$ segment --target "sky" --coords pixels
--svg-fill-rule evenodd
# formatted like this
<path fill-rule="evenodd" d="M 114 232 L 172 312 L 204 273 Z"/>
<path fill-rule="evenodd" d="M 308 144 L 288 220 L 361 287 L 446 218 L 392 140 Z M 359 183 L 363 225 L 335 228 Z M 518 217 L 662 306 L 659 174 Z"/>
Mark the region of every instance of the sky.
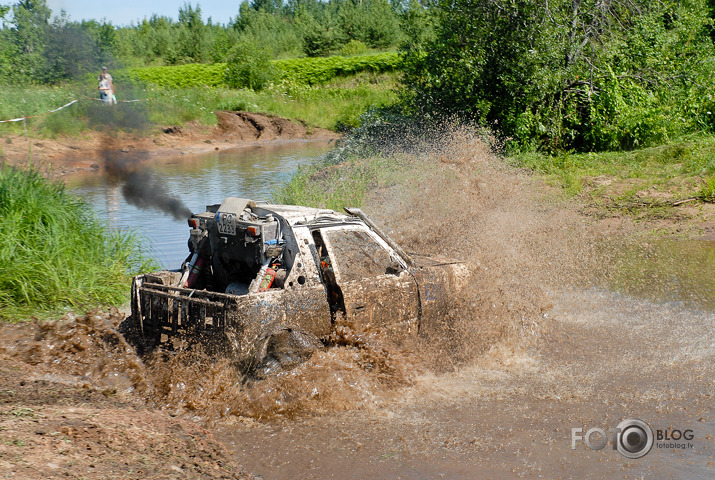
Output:
<path fill-rule="evenodd" d="M 155 13 L 161 16 L 165 16 L 177 20 L 179 8 L 188 3 L 194 7 L 201 6 L 202 20 L 206 22 L 210 16 L 214 24 L 226 24 L 237 15 L 241 0 L 204 0 L 200 1 L 170 0 L 121 0 L 109 2 L 103 2 L 95 0 L 47 0 L 47 4 L 52 11 L 53 17 L 59 14 L 61 9 L 65 10 L 73 21 L 77 21 L 94 19 L 99 21 L 104 18 L 116 26 L 126 26 L 132 23 L 136 24 Z"/>

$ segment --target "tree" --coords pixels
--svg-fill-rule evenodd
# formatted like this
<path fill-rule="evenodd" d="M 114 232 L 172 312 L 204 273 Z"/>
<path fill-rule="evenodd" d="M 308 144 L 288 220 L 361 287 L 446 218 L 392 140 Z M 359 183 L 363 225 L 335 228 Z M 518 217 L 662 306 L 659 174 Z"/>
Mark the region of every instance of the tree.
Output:
<path fill-rule="evenodd" d="M 321 15 L 320 19 L 316 19 L 312 14 L 300 11 L 296 18 L 296 22 L 302 32 L 303 50 L 306 55 L 312 57 L 325 56 L 345 43 L 345 37 L 343 32 L 330 14 L 326 12 Z"/>
<path fill-rule="evenodd" d="M 79 79 L 82 75 L 93 70 L 97 70 L 101 63 L 98 46 L 78 23 L 69 22 L 66 12 L 62 11 L 60 16 L 55 18 L 47 31 L 47 44 L 43 51 L 46 67 L 41 78 L 42 82 L 52 84 L 67 80 Z"/>
<path fill-rule="evenodd" d="M 347 39 L 354 39 L 376 48 L 384 48 L 394 45 L 398 42 L 400 34 L 400 28 L 398 19 L 387 0 L 363 0 L 355 1 L 350 0 L 336 4 L 339 6 L 338 13 L 340 27 Z"/>
<path fill-rule="evenodd" d="M 437 7 L 437 26 L 434 39 L 421 48 L 404 48 L 406 64 L 403 99 L 411 109 L 429 115 L 457 115 L 467 120 L 494 127 L 520 145 L 550 149 L 573 148 L 582 149 L 627 148 L 663 140 L 695 120 L 683 109 L 698 92 L 714 86 L 710 66 L 714 56 L 712 43 L 707 37 L 705 5 L 704 0 L 696 0 L 678 5 L 629 0 L 442 0 Z"/>
<path fill-rule="evenodd" d="M 36 81 L 44 76 L 45 62 L 43 52 L 47 42 L 48 23 L 51 13 L 44 0 L 20 0 L 18 4 L 12 7 L 13 15 L 12 26 L 9 33 L 9 37 L 14 58 L 12 76 L 22 81 Z"/>
<path fill-rule="evenodd" d="M 275 68 L 270 62 L 270 53 L 267 46 L 255 43 L 248 40 L 242 40 L 237 42 L 229 54 L 227 61 L 227 67 L 225 76 L 227 84 L 234 88 L 249 88 L 255 90 L 261 90 L 269 83 L 275 81 L 278 77 L 278 73 Z"/>
<path fill-rule="evenodd" d="M 186 62 L 203 62 L 209 59 L 209 50 L 211 43 L 209 36 L 210 31 L 204 23 L 201 17 L 201 10 L 199 6 L 194 8 L 188 3 L 179 9 L 179 44 L 178 48 L 179 56 Z"/>
<path fill-rule="evenodd" d="M 99 59 L 99 63 L 106 65 L 112 63 L 117 40 L 117 33 L 114 26 L 110 23 L 105 22 L 99 23 L 97 20 L 81 21 L 81 28 L 92 40 L 96 48 Z"/>

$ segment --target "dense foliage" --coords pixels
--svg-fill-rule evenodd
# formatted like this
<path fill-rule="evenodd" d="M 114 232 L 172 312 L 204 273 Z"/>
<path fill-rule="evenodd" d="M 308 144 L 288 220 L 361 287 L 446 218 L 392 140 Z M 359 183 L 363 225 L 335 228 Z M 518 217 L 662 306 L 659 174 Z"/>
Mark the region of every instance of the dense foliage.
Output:
<path fill-rule="evenodd" d="M 67 307 L 81 308 L 97 305 L 121 305 L 127 301 L 127 282 L 131 274 L 153 267 L 143 256 L 136 237 L 125 233 L 111 233 L 95 216 L 92 209 L 76 198 L 66 192 L 63 185 L 51 183 L 36 171 L 24 171 L 3 166 L 0 170 L 0 284 L 0 318 L 15 318 L 28 312 L 51 311 Z"/>
<path fill-rule="evenodd" d="M 395 53 L 387 53 L 348 57 L 337 56 L 322 58 L 301 58 L 269 61 L 258 47 L 254 50 L 252 45 L 239 44 L 234 55 L 228 63 L 204 64 L 193 64 L 174 66 L 132 68 L 116 74 L 121 80 L 124 74 L 130 79 L 170 88 L 193 86 L 226 86 L 238 88 L 245 87 L 260 90 L 269 82 L 284 79 L 301 84 L 316 85 L 326 83 L 338 77 L 348 76 L 363 72 L 380 73 L 396 70 L 399 64 L 399 56 Z"/>
<path fill-rule="evenodd" d="M 63 13 L 54 17 L 45 0 L 19 0 L 16 4 L 9 6 L 0 5 L 0 84 L 18 83 L 51 84 L 81 78 L 89 72 L 97 72 L 103 63 L 113 68 L 202 63 L 233 63 L 235 68 L 232 74 L 241 76 L 246 73 L 237 60 L 242 52 L 258 52 L 269 59 L 289 57 L 364 54 L 370 49 L 385 49 L 398 46 L 408 35 L 417 34 L 407 19 L 423 16 L 425 8 L 414 0 L 407 2 L 396 0 L 289 0 L 285 3 L 278 0 L 244 0 L 237 9 L 237 17 L 227 25 L 214 24 L 210 19 L 203 21 L 200 7 L 187 3 L 178 10 L 178 21 L 168 17 L 154 15 L 129 26 L 115 26 L 109 21 L 73 21 Z M 429 24 L 423 23 L 424 29 L 432 28 Z M 239 45 L 248 47 L 237 51 Z"/>
<path fill-rule="evenodd" d="M 239 5 L 236 18 L 225 26 L 202 20 L 200 5 L 183 4 L 176 20 L 155 15 L 134 25 L 118 27 L 104 21 L 74 22 L 62 15 L 53 18 L 45 0 L 19 0 L 17 4 L 0 7 L 0 85 L 57 84 L 78 79 L 87 85 L 102 64 L 109 64 L 115 74 L 127 71 L 129 77 L 176 89 L 200 86 L 242 88 L 257 91 L 275 84 L 291 83 L 283 93 L 287 99 L 296 85 L 319 85 L 356 72 L 387 72 L 399 68 L 404 70 L 402 100 L 407 112 L 425 117 L 456 117 L 494 129 L 514 147 L 547 151 L 627 149 L 661 143 L 692 132 L 715 132 L 715 21 L 715 0 L 549 0 L 247 0 Z M 400 45 L 402 60 L 393 54 L 366 55 Z"/>
<path fill-rule="evenodd" d="M 386 53 L 349 57 L 335 56 L 323 58 L 303 58 L 280 60 L 275 61 L 275 65 L 283 72 L 286 77 L 299 82 L 313 85 L 327 82 L 336 77 L 347 76 L 362 72 L 382 73 L 396 70 L 401 62 L 397 53 Z"/>
<path fill-rule="evenodd" d="M 572 149 L 585 150 L 620 149 L 660 143 L 683 133 L 715 129 L 715 90 L 712 1 L 709 9 L 705 0 L 668 1 L 618 0 L 441 0 L 436 8 L 437 25 L 434 39 L 406 51 L 405 99 L 412 110 L 429 115 L 457 115 L 483 125 L 490 125 L 519 146 L 554 150 Z"/>

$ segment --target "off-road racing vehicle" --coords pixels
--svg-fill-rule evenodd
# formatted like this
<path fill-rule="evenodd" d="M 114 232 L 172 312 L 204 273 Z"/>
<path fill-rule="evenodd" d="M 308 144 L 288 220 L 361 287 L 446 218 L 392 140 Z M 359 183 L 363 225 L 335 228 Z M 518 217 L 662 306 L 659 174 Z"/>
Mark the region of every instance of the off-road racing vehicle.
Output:
<path fill-rule="evenodd" d="M 467 283 L 468 270 L 462 262 L 442 258 L 408 255 L 359 209 L 346 209 L 347 215 L 330 210 L 285 205 L 257 204 L 251 200 L 229 197 L 219 205 L 208 206 L 206 212 L 192 215 L 188 220 L 190 228 L 189 255 L 180 269 L 139 275 L 133 279 L 130 319 L 141 333 L 145 345 L 156 345 L 178 336 L 188 339 L 201 339 L 222 345 L 236 362 L 248 371 L 258 369 L 269 370 L 299 361 L 314 350 L 330 334 L 336 320 L 349 323 L 355 327 L 379 329 L 397 340 L 429 331 L 431 319 L 445 307 L 451 295 Z"/>

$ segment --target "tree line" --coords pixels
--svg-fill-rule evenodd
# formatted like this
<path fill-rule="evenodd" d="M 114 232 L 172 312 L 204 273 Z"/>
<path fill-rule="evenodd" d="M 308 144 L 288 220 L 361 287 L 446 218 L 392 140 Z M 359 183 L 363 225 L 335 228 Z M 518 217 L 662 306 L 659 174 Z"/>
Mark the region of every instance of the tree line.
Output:
<path fill-rule="evenodd" d="M 403 114 L 433 119 L 449 117 L 491 128 L 509 144 L 521 148 L 554 151 L 615 150 L 664 143 L 670 139 L 698 132 L 715 132 L 715 0 L 247 0 L 240 4 L 236 17 L 225 26 L 203 20 L 200 5 L 183 4 L 176 19 L 155 15 L 134 25 L 117 27 L 106 21 L 73 21 L 61 12 L 53 18 L 45 0 L 20 0 L 17 4 L 0 6 L 0 83 L 56 83 L 78 78 L 102 64 L 127 67 L 226 62 L 236 85 L 259 89 L 272 79 L 268 59 L 362 53 L 367 50 L 399 47 L 402 57 L 401 103 L 396 107 Z"/>
<path fill-rule="evenodd" d="M 106 20 L 72 20 L 62 11 L 54 16 L 45 0 L 21 0 L 14 5 L 0 5 L 0 83 L 36 83 L 49 84 L 75 79 L 103 64 L 122 66 L 173 65 L 192 63 L 224 62 L 237 44 L 254 46 L 273 58 L 304 56 L 324 56 L 335 53 L 354 54 L 364 53 L 368 49 L 385 49 L 397 46 L 407 38 L 410 29 L 406 26 L 415 10 L 423 10 L 427 7 L 416 0 L 286 0 L 245 0 L 239 6 L 236 17 L 225 26 L 203 19 L 200 5 L 185 4 L 178 10 L 178 20 L 155 14 L 132 25 L 119 27 Z"/>
<path fill-rule="evenodd" d="M 433 10 L 436 20 L 435 37 L 420 48 L 406 49 L 403 100 L 411 112 L 426 116 L 455 116 L 498 131 L 506 141 L 521 148 L 554 150 L 618 150 L 663 143 L 684 134 L 715 131 L 715 0 L 440 0 Z"/>

